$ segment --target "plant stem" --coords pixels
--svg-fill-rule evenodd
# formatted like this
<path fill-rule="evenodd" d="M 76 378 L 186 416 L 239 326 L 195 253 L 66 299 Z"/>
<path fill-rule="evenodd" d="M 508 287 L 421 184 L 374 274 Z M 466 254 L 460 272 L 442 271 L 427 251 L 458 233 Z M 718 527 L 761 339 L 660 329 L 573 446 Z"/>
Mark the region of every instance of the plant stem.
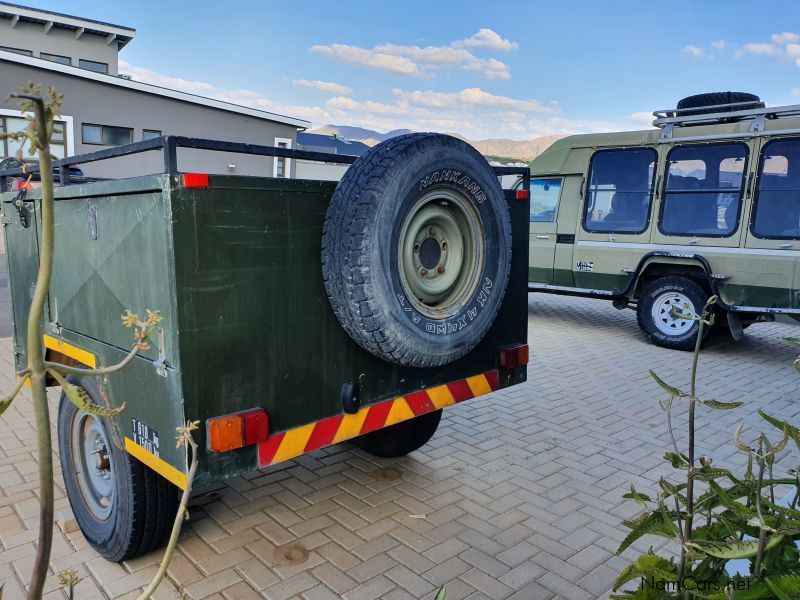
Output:
<path fill-rule="evenodd" d="M 693 473 L 695 462 L 695 428 L 696 386 L 697 369 L 704 328 L 704 319 L 706 312 L 707 305 L 698 321 L 698 327 L 697 338 L 693 355 L 691 371 L 688 423 L 688 461 L 686 499 L 686 514 L 684 522 L 684 532 L 678 574 L 679 586 L 681 586 L 685 575 L 687 558 L 687 552 L 686 545 L 691 542 L 691 537 L 693 522 L 694 500 L 694 482 Z"/>
<path fill-rule="evenodd" d="M 54 506 L 52 443 L 46 388 L 46 379 L 41 331 L 44 307 L 48 294 L 52 272 L 54 243 L 52 162 L 50 156 L 45 113 L 43 101 L 38 97 L 34 102 L 36 121 L 42 143 L 39 151 L 42 195 L 41 206 L 41 244 L 38 276 L 29 314 L 27 330 L 27 351 L 36 427 L 39 462 L 40 494 L 40 512 L 37 551 L 28 596 L 32 600 L 41 598 L 48 569 L 52 543 Z"/>
<path fill-rule="evenodd" d="M 761 486 L 764 480 L 764 468 L 766 461 L 761 454 L 763 448 L 760 441 L 758 447 L 759 452 L 758 461 L 758 486 L 756 489 L 756 512 L 758 515 L 759 524 L 758 539 L 758 552 L 756 552 L 756 559 L 753 568 L 753 575 L 759 578 L 761 571 L 761 562 L 764 557 L 764 547 L 767 541 L 767 531 L 764 527 L 764 516 L 761 512 Z"/>
<path fill-rule="evenodd" d="M 186 517 L 187 506 L 193 481 L 196 473 L 198 462 L 198 446 L 190 437 L 189 442 L 192 454 L 192 458 L 190 468 L 187 477 L 187 484 L 183 492 L 177 514 L 174 521 L 170 537 L 159 569 L 145 591 L 141 594 L 137 600 L 148 600 L 158 587 L 166 574 L 169 565 L 176 548 L 183 521 Z"/>

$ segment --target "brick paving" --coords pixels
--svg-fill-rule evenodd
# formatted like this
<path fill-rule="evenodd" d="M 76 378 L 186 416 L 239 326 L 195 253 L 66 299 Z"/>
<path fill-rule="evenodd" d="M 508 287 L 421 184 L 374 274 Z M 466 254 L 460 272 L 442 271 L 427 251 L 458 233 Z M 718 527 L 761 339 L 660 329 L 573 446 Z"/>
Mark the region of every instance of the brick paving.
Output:
<path fill-rule="evenodd" d="M 633 311 L 616 311 L 606 302 L 544 295 L 529 296 L 529 332 L 532 355 L 528 383 L 447 409 L 438 433 L 425 448 L 399 460 L 377 460 L 347 444 L 316 452 L 272 469 L 232 480 L 196 497 L 177 553 L 157 598 L 215 598 L 391 599 L 430 598 L 444 584 L 448 598 L 583 599 L 604 597 L 629 556 L 646 549 L 652 541 L 640 541 L 621 558 L 613 554 L 625 532 L 619 521 L 636 513 L 637 506 L 619 500 L 631 482 L 642 490 L 653 490 L 660 475 L 669 473 L 660 459 L 669 444 L 657 388 L 646 372 L 652 366 L 668 381 L 682 384 L 688 376 L 690 355 L 649 346 L 638 331 Z M 795 354 L 781 339 L 800 330 L 784 324 L 754 325 L 740 344 L 720 335 L 711 340 L 701 362 L 700 390 L 717 399 L 747 400 L 746 408 L 712 415 L 702 410 L 699 425 L 701 452 L 714 456 L 716 465 L 742 463 L 729 439 L 738 421 L 757 426 L 756 408 L 763 407 L 776 416 L 800 421 L 800 377 L 790 368 Z M 7 600 L 21 597 L 33 561 L 37 511 L 33 419 L 28 395 L 22 395 L 0 420 L 0 576 Z M 71 524 L 59 471 L 56 495 L 62 526 L 56 530 L 47 598 L 63 598 L 54 574 L 74 567 L 82 578 L 76 589 L 76 598 L 135 598 L 156 570 L 160 552 L 117 565 L 98 557 Z M 8 390 L 12 374 L 9 339 L 0 340 L 0 383 Z M 299 565 L 293 557 L 308 555 Z"/>

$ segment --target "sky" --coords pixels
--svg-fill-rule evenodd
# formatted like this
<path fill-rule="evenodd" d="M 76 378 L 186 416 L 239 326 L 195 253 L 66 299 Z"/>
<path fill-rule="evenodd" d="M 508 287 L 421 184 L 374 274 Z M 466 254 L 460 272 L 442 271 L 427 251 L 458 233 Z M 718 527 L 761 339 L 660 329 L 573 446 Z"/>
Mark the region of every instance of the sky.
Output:
<path fill-rule="evenodd" d="M 649 126 L 652 110 L 670 108 L 683 96 L 710 91 L 745 91 L 757 94 L 770 105 L 800 103 L 800 4 L 797 0 L 752 2 L 729 0 L 654 2 L 624 0 L 536 2 L 341 0 L 233 0 L 209 2 L 205 0 L 70 0 L 16 0 L 27 5 L 136 28 L 136 38 L 120 53 L 120 71 L 142 81 L 309 120 L 316 127 L 326 124 L 359 126 L 383 132 L 398 128 L 459 133 L 471 139 L 506 138 L 521 140 L 555 134 L 636 129 Z"/>

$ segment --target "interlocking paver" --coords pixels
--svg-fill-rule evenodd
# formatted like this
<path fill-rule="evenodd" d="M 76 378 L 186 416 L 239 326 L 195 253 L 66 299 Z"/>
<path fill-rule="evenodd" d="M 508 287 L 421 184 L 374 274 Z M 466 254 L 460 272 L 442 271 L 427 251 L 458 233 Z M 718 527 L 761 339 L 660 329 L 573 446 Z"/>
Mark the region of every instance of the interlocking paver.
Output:
<path fill-rule="evenodd" d="M 659 476 L 670 473 L 660 460 L 670 442 L 657 401 L 659 392 L 646 371 L 653 366 L 666 380 L 682 385 L 687 379 L 689 355 L 649 346 L 637 330 L 633 311 L 617 311 L 605 302 L 531 294 L 528 307 L 531 360 L 528 383 L 446 410 L 439 430 L 429 444 L 406 458 L 378 460 L 349 445 L 326 449 L 263 472 L 232 479 L 191 500 L 191 516 L 158 598 L 269 598 L 431 598 L 440 585 L 446 587 L 448 600 L 467 598 L 567 599 L 603 598 L 634 549 L 619 558 L 614 553 L 626 531 L 620 520 L 633 516 L 639 508 L 619 500 L 631 483 L 643 491 L 656 489 Z M 700 391 L 711 390 L 717 399 L 747 399 L 751 406 L 713 417 L 699 411 L 700 447 L 720 464 L 741 465 L 742 457 L 730 443 L 730 433 L 740 421 L 756 426 L 755 408 L 764 408 L 779 417 L 800 421 L 800 378 L 790 369 L 795 353 L 781 340 L 797 330 L 781 323 L 752 326 L 739 344 L 720 336 L 711 339 L 701 361 Z M 29 396 L 27 392 L 0 418 L 0 580 L 5 582 L 5 599 L 22 598 L 32 561 L 38 512 L 36 458 Z M 76 567 L 84 578 L 77 589 L 80 597 L 135 598 L 160 559 L 158 552 L 116 566 L 98 557 L 79 532 L 56 530 L 47 597 L 58 597 L 54 574 Z M 290 543 L 301 543 L 310 553 L 306 563 L 283 566 L 275 549 Z M 9 339 L 0 340 L 0 388 L 7 388 L 12 380 Z M 400 472 L 400 480 L 386 481 L 376 478 L 379 469 L 389 466 Z M 57 467 L 57 511 L 69 511 Z M 54 409 L 58 394 L 50 393 Z"/>

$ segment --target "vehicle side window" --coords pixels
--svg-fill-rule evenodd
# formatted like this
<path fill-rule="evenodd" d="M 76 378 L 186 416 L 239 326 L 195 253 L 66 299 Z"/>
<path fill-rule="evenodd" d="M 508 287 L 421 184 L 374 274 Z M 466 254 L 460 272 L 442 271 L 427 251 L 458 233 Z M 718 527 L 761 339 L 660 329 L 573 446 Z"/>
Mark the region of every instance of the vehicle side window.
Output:
<path fill-rule="evenodd" d="M 555 222 L 558 204 L 562 181 L 562 178 L 548 178 L 546 179 L 531 179 L 530 184 L 530 222 Z"/>
<path fill-rule="evenodd" d="M 757 237 L 779 239 L 800 239 L 800 139 L 769 141 L 763 148 L 759 173 L 759 182 L 755 199 L 755 215 L 752 222 L 752 231 Z"/>
<path fill-rule="evenodd" d="M 731 236 L 737 229 L 748 155 L 747 145 L 740 143 L 715 144 L 677 147 L 668 154 L 665 189 L 660 222 L 660 230 L 667 235 L 686 235 L 716 237 Z"/>
<path fill-rule="evenodd" d="M 657 153 L 653 148 L 639 148 L 635 149 L 605 150 L 597 151 L 592 158 L 589 171 L 588 197 L 583 220 L 584 229 L 590 232 L 611 233 L 642 233 L 647 227 L 653 191 L 653 183 Z"/>

